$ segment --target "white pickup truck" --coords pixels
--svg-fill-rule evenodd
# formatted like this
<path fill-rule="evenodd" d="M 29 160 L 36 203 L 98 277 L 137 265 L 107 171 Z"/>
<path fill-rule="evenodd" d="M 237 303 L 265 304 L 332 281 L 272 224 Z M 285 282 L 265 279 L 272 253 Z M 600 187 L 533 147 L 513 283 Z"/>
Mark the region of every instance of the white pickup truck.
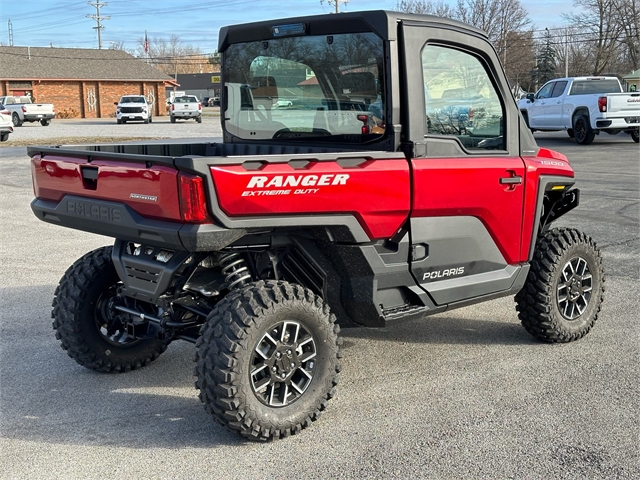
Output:
<path fill-rule="evenodd" d="M 196 120 L 196 122 L 201 123 L 202 119 L 202 105 L 196 96 L 190 95 L 184 95 L 180 96 L 177 96 L 172 100 L 169 113 L 171 123 L 175 123 L 177 118 L 187 119 L 192 118 Z"/>
<path fill-rule="evenodd" d="M 55 115 L 55 110 L 53 104 L 45 104 L 33 103 L 31 97 L 27 96 L 1 96 L 0 101 L 10 113 L 13 125 L 17 127 L 21 126 L 24 122 L 40 122 L 42 126 L 48 126 Z"/>
<path fill-rule="evenodd" d="M 521 112 L 530 129 L 542 131 L 551 131 L 566 130 L 570 137 L 574 137 L 578 144 L 585 145 L 592 143 L 596 135 L 603 131 L 613 135 L 623 132 L 629 133 L 635 142 L 639 142 L 640 116 L 640 92 L 624 92 L 617 77 L 574 77 L 554 79 L 548 82 L 535 94 L 530 94 L 518 103 Z"/>

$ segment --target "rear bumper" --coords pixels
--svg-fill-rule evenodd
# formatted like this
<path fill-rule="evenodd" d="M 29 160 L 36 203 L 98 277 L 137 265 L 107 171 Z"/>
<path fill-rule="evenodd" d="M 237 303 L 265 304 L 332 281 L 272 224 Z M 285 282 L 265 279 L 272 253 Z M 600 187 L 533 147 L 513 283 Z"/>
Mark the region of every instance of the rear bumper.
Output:
<path fill-rule="evenodd" d="M 600 117 L 595 119 L 595 128 L 600 129 L 627 129 L 636 128 L 640 126 L 640 116 L 636 116 L 634 117 L 630 116 L 628 117 L 620 117 L 606 118 Z"/>
<path fill-rule="evenodd" d="M 198 112 L 192 112 L 188 111 L 184 112 L 176 111 L 178 112 L 172 112 L 170 115 L 177 118 L 195 118 L 201 116 L 201 112 L 197 111 Z"/>
<path fill-rule="evenodd" d="M 55 116 L 55 114 L 24 114 L 24 121 L 30 122 L 53 119 Z"/>
<path fill-rule="evenodd" d="M 57 225 L 128 241 L 150 245 L 166 247 L 175 250 L 184 250 L 192 252 L 207 251 L 215 251 L 225 247 L 243 236 L 247 232 L 242 229 L 229 230 L 212 224 L 203 224 L 199 225 L 155 220 L 142 217 L 125 204 L 67 195 L 58 203 L 36 198 L 31 204 L 32 211 L 40 220 Z"/>

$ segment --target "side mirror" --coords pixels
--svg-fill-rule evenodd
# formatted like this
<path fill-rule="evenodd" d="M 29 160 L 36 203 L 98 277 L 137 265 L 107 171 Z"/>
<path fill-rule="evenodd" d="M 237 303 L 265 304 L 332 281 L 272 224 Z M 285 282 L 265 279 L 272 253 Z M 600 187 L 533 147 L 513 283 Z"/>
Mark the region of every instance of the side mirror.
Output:
<path fill-rule="evenodd" d="M 117 106 L 118 104 L 118 102 L 113 102 L 115 103 L 113 104 Z"/>
<path fill-rule="evenodd" d="M 529 101 L 533 103 L 535 99 L 535 94 L 533 93 L 528 93 L 526 97 Z"/>

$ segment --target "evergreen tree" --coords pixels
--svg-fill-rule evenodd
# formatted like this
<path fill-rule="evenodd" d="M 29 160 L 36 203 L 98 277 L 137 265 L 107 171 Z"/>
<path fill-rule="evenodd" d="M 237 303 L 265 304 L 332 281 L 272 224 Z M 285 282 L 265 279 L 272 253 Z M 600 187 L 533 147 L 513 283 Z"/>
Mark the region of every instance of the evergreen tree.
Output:
<path fill-rule="evenodd" d="M 538 88 L 548 81 L 556 77 L 556 64 L 557 52 L 551 40 L 551 33 L 545 28 L 545 33 L 541 47 L 536 57 L 536 68 L 532 72 L 532 80 L 537 84 Z"/>

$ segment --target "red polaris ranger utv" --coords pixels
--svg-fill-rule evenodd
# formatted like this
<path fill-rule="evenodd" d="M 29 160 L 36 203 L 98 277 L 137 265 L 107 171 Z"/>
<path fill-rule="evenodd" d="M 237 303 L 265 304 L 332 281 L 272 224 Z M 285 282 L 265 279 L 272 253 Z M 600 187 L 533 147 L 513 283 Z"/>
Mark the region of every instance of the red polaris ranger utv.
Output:
<path fill-rule="evenodd" d="M 584 336 L 594 325 L 603 299 L 604 275 L 600 253 L 588 235 L 573 229 L 551 227 L 552 222 L 579 204 L 572 170 L 564 155 L 538 148 L 516 105 L 495 52 L 483 31 L 439 17 L 372 11 L 288 19 L 226 27 L 221 30 L 223 143 L 29 147 L 36 195 L 32 210 L 43 221 L 115 238 L 114 245 L 98 249 L 77 260 L 62 277 L 53 301 L 53 326 L 64 350 L 82 366 L 102 372 L 125 372 L 151 363 L 177 338 L 196 343 L 196 384 L 206 408 L 220 424 L 249 438 L 263 440 L 295 434 L 316 419 L 334 393 L 340 366 L 340 322 L 381 328 L 386 321 L 410 315 L 426 315 L 514 294 L 520 319 L 528 332 L 546 342 L 568 342 Z"/>

